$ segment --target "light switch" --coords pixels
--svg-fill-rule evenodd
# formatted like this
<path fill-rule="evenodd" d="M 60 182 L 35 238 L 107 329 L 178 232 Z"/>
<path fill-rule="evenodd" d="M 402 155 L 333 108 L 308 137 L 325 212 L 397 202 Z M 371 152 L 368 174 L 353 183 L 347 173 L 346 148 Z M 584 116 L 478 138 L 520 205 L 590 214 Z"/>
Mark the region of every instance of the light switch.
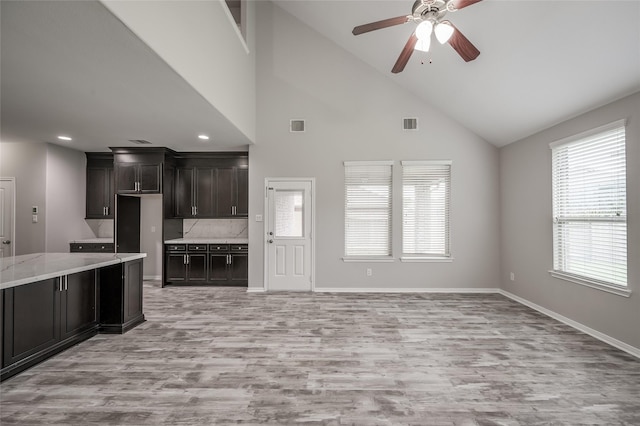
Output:
<path fill-rule="evenodd" d="M 38 216 L 37 214 L 33 214 L 32 217 L 32 223 L 37 223 L 38 221 Z"/>
<path fill-rule="evenodd" d="M 256 222 L 262 222 L 263 220 L 263 216 L 259 214 L 255 217 Z"/>
<path fill-rule="evenodd" d="M 155 226 L 151 226 L 151 233 L 155 233 L 156 232 L 156 228 Z"/>

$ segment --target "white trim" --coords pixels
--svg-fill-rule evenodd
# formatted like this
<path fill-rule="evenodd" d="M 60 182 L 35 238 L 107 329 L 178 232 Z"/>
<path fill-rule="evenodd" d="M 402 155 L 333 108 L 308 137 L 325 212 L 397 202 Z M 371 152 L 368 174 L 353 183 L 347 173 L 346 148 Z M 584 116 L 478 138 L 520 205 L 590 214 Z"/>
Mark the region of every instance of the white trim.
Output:
<path fill-rule="evenodd" d="M 248 292 L 268 292 L 269 264 L 269 257 L 266 235 L 266 229 L 268 229 L 270 219 L 269 214 L 268 189 L 271 182 L 309 182 L 311 186 L 311 234 L 310 238 L 311 260 L 311 292 L 315 292 L 315 273 L 316 269 L 315 252 L 315 236 L 316 228 L 315 224 L 316 210 L 316 177 L 282 177 L 278 178 L 272 177 L 266 177 L 264 181 L 265 183 L 265 193 L 263 230 L 262 234 L 264 239 L 263 254 L 263 288 L 255 287 L 255 291 L 248 288 Z"/>
<path fill-rule="evenodd" d="M 343 262 L 365 262 L 388 263 L 392 263 L 396 260 L 392 257 L 342 257 Z"/>
<path fill-rule="evenodd" d="M 414 263 L 449 263 L 453 262 L 454 258 L 452 257 L 432 257 L 410 256 L 401 256 L 400 259 L 401 262 Z"/>
<path fill-rule="evenodd" d="M 556 278 L 585 286 L 627 298 L 631 296 L 631 289 L 621 287 L 597 281 L 583 277 L 578 276 L 565 273 L 561 271 L 549 270 L 550 275 Z"/>
<path fill-rule="evenodd" d="M 162 277 L 159 275 L 143 275 L 143 281 L 146 280 L 152 280 L 157 281 L 162 280 Z"/>
<path fill-rule="evenodd" d="M 226 14 L 228 19 L 235 31 L 246 53 L 249 55 L 250 51 L 243 35 L 228 7 L 225 0 L 219 0 Z M 246 25 L 246 22 L 240 23 Z"/>
<path fill-rule="evenodd" d="M 263 286 L 262 288 L 258 287 L 248 287 L 247 289 L 247 293 L 266 293 L 266 290 Z"/>
<path fill-rule="evenodd" d="M 349 293 L 466 293 L 471 293 L 494 294 L 499 293 L 499 288 L 409 288 L 367 287 L 358 287 L 354 288 L 344 287 L 316 287 L 316 292 Z"/>
<path fill-rule="evenodd" d="M 595 338 L 634 356 L 640 359 L 640 349 L 630 345 L 580 323 L 541 306 L 513 294 L 505 290 L 499 289 L 498 292 L 504 296 L 546 315 Z"/>
<path fill-rule="evenodd" d="M 13 210 L 12 214 L 11 245 L 11 256 L 15 256 L 16 229 L 16 207 L 17 209 L 16 202 L 16 177 L 0 177 L 0 181 L 5 181 L 12 182 L 13 186 L 12 191 L 13 201 L 12 199 Z M 45 248 L 46 246 L 46 240 L 45 242 Z"/>
<path fill-rule="evenodd" d="M 403 160 L 400 162 L 402 166 L 408 165 L 406 166 L 415 166 L 424 165 L 428 166 L 433 165 L 452 165 L 452 160 Z"/>
<path fill-rule="evenodd" d="M 393 166 L 394 162 L 393 160 L 381 160 L 379 161 L 344 161 L 343 164 L 345 166 L 375 166 L 386 165 Z"/>
<path fill-rule="evenodd" d="M 621 119 L 580 133 L 575 135 L 569 136 L 553 142 L 549 144 L 550 149 L 554 149 L 559 147 L 565 145 L 575 142 L 581 139 L 586 138 L 593 135 L 620 127 L 626 127 L 626 119 Z"/>

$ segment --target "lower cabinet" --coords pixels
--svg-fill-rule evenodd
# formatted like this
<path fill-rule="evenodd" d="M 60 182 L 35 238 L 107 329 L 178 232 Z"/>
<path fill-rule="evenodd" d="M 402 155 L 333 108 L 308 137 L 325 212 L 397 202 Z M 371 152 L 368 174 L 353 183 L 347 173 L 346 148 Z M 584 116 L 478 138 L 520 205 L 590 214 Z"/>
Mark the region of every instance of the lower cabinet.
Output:
<path fill-rule="evenodd" d="M 70 253 L 85 252 L 103 252 L 114 253 L 114 243 L 70 243 Z"/>
<path fill-rule="evenodd" d="M 233 286 L 246 286 L 248 282 L 248 246 L 244 244 L 235 245 L 223 244 L 205 244 L 199 245 L 176 244 L 172 245 L 165 245 L 165 284 L 174 285 L 210 285 Z"/>
<path fill-rule="evenodd" d="M 98 331 L 96 270 L 91 270 L 61 277 L 49 279 L 2 290 L 2 368 L 0 376 L 1 381 L 8 378 L 79 342 L 95 335 Z"/>
<path fill-rule="evenodd" d="M 145 321 L 143 310 L 143 277 L 142 258 L 100 269 L 100 333 L 123 333 Z"/>

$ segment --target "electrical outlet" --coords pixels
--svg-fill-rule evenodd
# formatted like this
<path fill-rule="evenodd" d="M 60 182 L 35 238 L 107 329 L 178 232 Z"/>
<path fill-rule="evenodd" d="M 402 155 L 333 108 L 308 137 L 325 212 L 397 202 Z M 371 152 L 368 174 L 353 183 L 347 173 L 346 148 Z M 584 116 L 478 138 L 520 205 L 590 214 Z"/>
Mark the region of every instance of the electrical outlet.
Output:
<path fill-rule="evenodd" d="M 372 270 L 371 268 L 367 268 L 366 271 L 366 275 L 368 276 L 372 276 Z"/>
<path fill-rule="evenodd" d="M 510 279 L 511 281 L 515 281 L 515 275 L 512 271 L 510 274 Z"/>

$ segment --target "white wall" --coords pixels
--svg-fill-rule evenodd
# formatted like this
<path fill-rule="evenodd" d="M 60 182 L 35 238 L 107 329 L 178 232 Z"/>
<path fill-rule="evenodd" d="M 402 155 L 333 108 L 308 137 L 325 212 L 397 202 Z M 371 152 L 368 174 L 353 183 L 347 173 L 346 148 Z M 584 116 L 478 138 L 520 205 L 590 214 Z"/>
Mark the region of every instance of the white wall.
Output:
<path fill-rule="evenodd" d="M 640 92 L 597 109 L 500 149 L 501 223 L 501 287 L 505 290 L 632 346 L 640 348 L 640 243 Z M 548 272 L 553 266 L 551 179 L 551 151 L 548 143 L 624 118 L 628 119 L 626 131 L 627 151 L 628 271 L 628 284 L 633 293 L 627 298 L 551 277 Z M 515 272 L 515 282 L 509 279 L 509 272 Z"/>
<path fill-rule="evenodd" d="M 276 6 L 268 2 L 257 2 L 257 87 L 258 101 L 257 144 L 250 147 L 250 202 L 249 221 L 250 257 L 249 286 L 259 288 L 263 286 L 263 251 L 265 242 L 263 223 L 255 221 L 255 215 L 264 213 L 264 177 L 315 177 L 317 188 L 316 213 L 316 287 L 403 288 L 497 288 L 499 284 L 498 150 L 480 138 L 420 100 Z M 394 263 L 344 263 L 341 259 L 344 252 L 344 215 L 343 160 L 423 160 L 428 159 L 452 159 L 452 252 L 455 259 L 453 263 L 402 263 L 397 259 L 401 250 L 401 200 L 399 163 L 394 168 L 393 252 L 396 259 Z M 292 117 L 307 119 L 307 132 L 300 134 L 289 133 L 289 121 Z M 419 132 L 401 131 L 401 117 L 419 117 Z M 367 267 L 373 268 L 373 277 L 367 277 L 365 273 Z"/>
<path fill-rule="evenodd" d="M 41 220 L 46 220 L 46 252 L 69 252 L 69 241 L 74 239 L 95 237 L 85 219 L 86 207 L 85 203 L 86 195 L 86 158 L 85 153 L 52 144 L 46 144 L 47 155 L 46 166 L 46 217 L 41 214 Z"/>
<path fill-rule="evenodd" d="M 163 59 L 197 91 L 253 142 L 256 136 L 255 119 L 255 58 L 254 43 L 255 1 L 246 1 L 246 47 L 237 34 L 238 29 L 224 1 L 122 1 L 102 0 L 103 4 Z"/>

